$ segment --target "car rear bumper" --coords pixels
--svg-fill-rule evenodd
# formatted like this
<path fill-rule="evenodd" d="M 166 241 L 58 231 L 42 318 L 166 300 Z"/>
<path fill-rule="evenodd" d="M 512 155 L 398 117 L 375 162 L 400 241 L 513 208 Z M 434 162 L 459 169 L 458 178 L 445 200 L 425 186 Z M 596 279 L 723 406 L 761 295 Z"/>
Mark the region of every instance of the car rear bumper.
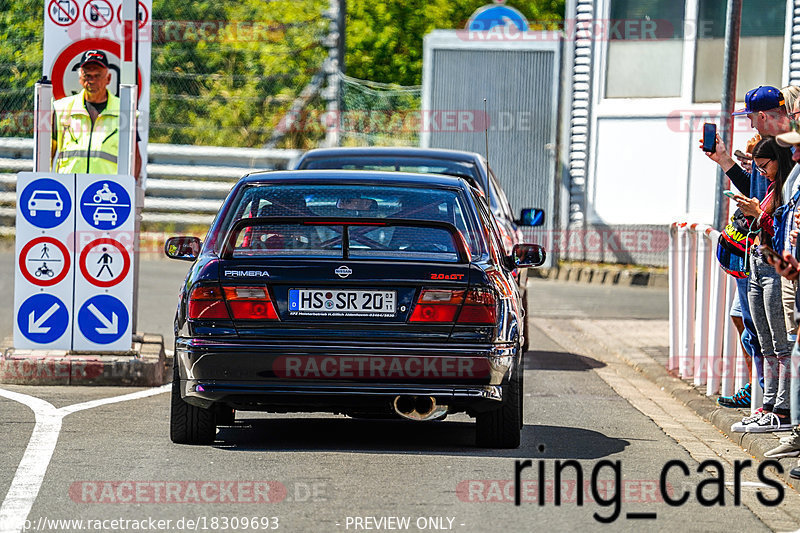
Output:
<path fill-rule="evenodd" d="M 175 356 L 180 372 L 182 397 L 189 403 L 203 407 L 216 403 L 224 403 L 241 409 L 286 411 L 303 410 L 344 411 L 389 404 L 398 395 L 431 396 L 439 403 L 477 411 L 494 408 L 502 398 L 502 385 L 513 370 L 519 351 L 514 345 L 411 344 L 385 343 L 378 346 L 367 343 L 346 343 L 306 342 L 301 346 L 273 342 L 211 341 L 200 339 L 177 339 Z"/>

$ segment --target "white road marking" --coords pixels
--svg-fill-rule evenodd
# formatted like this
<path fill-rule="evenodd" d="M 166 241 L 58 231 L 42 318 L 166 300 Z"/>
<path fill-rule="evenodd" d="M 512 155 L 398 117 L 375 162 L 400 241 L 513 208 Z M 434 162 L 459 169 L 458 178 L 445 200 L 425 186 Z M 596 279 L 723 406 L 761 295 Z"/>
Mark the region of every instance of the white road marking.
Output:
<path fill-rule="evenodd" d="M 114 397 L 79 403 L 57 409 L 47 401 L 31 396 L 10 391 L 0 388 L 0 396 L 23 404 L 33 410 L 35 415 L 35 424 L 30 440 L 0 509 L 0 533 L 17 533 L 22 531 L 26 520 L 39 491 L 58 439 L 63 418 L 72 413 L 105 405 L 149 397 L 169 391 L 170 385 L 163 386 Z"/>

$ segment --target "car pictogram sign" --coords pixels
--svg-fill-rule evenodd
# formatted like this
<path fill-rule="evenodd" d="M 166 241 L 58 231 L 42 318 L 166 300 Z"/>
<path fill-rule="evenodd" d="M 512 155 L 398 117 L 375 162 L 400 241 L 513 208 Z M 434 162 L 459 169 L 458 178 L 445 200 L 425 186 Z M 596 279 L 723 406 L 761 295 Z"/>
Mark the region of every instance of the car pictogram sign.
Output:
<path fill-rule="evenodd" d="M 80 207 L 83 218 L 94 228 L 102 230 L 110 230 L 120 227 L 127 219 L 131 211 L 131 202 L 128 194 L 123 186 L 111 180 L 103 180 L 95 183 L 86 188 L 81 196 Z"/>
<path fill-rule="evenodd" d="M 69 324 L 69 313 L 64 303 L 58 298 L 49 294 L 43 293 L 31 296 L 20 305 L 17 315 L 17 325 L 23 336 L 34 343 L 43 344 L 51 344 L 60 338 L 66 331 Z"/>
<path fill-rule="evenodd" d="M 67 220 L 72 208 L 72 202 L 70 193 L 65 186 L 55 180 L 47 178 L 42 178 L 33 181 L 25 188 L 20 196 L 18 209 L 22 212 L 23 217 L 33 226 L 44 229 L 49 229 L 58 226 Z"/>
<path fill-rule="evenodd" d="M 128 250 L 118 241 L 112 238 L 100 238 L 92 241 L 86 245 L 80 253 L 79 266 L 82 275 L 90 283 L 98 287 L 105 288 L 115 286 L 125 279 L 130 269 L 131 259 Z"/>
<path fill-rule="evenodd" d="M 98 295 L 87 300 L 81 307 L 77 315 L 77 321 L 80 332 L 91 342 L 98 344 L 110 344 L 120 339 L 127 331 L 129 318 L 127 309 L 121 301 L 111 295 Z"/>
<path fill-rule="evenodd" d="M 65 279 L 70 270 L 71 264 L 70 254 L 66 246 L 54 238 L 45 236 L 36 238 L 28 242 L 22 249 L 18 258 L 20 271 L 27 280 L 35 285 L 42 287 L 48 287 L 56 284 Z"/>
<path fill-rule="evenodd" d="M 70 26 L 78 20 L 79 12 L 78 4 L 73 0 L 51 0 L 48 5 L 48 16 L 52 22 L 59 26 Z"/>

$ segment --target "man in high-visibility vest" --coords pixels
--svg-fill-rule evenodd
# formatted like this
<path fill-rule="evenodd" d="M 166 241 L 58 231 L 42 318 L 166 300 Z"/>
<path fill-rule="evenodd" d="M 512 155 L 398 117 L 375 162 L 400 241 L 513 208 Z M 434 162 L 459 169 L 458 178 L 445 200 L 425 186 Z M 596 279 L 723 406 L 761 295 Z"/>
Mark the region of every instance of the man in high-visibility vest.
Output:
<path fill-rule="evenodd" d="M 98 50 L 89 50 L 82 55 L 79 68 L 79 81 L 83 89 L 80 93 L 54 101 L 53 132 L 51 147 L 51 159 L 55 158 L 53 164 L 53 170 L 58 173 L 116 174 L 118 168 L 119 114 L 120 108 L 119 99 L 108 91 L 107 87 L 112 79 L 108 68 L 109 64 L 105 52 Z M 138 178 L 141 167 L 141 157 L 136 143 L 134 177 Z"/>

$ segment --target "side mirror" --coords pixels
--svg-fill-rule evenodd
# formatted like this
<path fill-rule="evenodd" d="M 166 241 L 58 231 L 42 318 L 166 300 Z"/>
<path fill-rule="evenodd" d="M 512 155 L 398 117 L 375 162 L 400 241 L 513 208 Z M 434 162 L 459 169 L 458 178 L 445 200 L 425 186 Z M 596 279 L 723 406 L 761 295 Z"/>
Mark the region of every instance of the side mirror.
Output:
<path fill-rule="evenodd" d="M 517 222 L 518 225 L 531 227 L 543 225 L 545 221 L 544 216 L 545 213 L 543 209 L 533 208 L 527 208 L 521 210 L 520 218 Z"/>
<path fill-rule="evenodd" d="M 166 256 L 173 259 L 192 261 L 196 260 L 200 253 L 201 243 L 200 239 L 196 237 L 182 236 L 178 237 L 171 237 L 165 242 L 164 251 Z"/>
<path fill-rule="evenodd" d="M 535 244 L 516 244 L 513 249 L 510 259 L 516 268 L 529 268 L 541 266 L 546 261 L 546 252 L 542 246 Z"/>

